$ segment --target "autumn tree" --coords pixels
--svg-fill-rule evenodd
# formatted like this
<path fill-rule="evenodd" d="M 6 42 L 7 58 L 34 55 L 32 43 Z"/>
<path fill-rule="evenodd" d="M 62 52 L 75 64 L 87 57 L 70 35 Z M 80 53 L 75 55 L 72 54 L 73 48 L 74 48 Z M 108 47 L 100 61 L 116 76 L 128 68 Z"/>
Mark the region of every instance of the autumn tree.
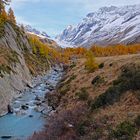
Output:
<path fill-rule="evenodd" d="M 94 72 L 98 67 L 98 65 L 95 60 L 95 58 L 92 52 L 93 51 L 88 50 L 90 51 L 87 51 L 86 56 L 85 68 L 90 72 Z"/>
<path fill-rule="evenodd" d="M 4 21 L 8 19 L 8 16 L 5 10 L 5 7 L 2 11 L 1 15 Z"/>
<path fill-rule="evenodd" d="M 16 21 L 13 10 L 11 9 L 13 8 L 9 8 L 8 14 L 8 18 L 9 20 L 10 21 L 14 24 L 16 24 Z"/>
<path fill-rule="evenodd" d="M 3 9 L 5 9 L 5 5 L 10 5 L 8 4 L 12 1 L 10 0 L 0 0 L 0 16 L 2 13 Z"/>
<path fill-rule="evenodd" d="M 106 47 L 94 46 L 89 49 L 93 52 L 94 56 L 98 57 L 105 56 L 113 56 L 122 55 L 133 54 L 140 53 L 140 44 L 136 44 L 128 45 L 127 46 L 119 44 L 119 45 L 108 46 Z"/>

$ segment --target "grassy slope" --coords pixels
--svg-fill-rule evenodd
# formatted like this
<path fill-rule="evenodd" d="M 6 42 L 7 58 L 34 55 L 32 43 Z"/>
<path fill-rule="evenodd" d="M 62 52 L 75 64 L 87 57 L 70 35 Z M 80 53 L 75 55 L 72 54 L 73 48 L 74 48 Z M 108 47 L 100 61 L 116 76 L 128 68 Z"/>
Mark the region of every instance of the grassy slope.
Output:
<path fill-rule="evenodd" d="M 10 72 L 14 72 L 13 67 L 12 69 L 13 65 L 16 65 L 14 64 L 19 63 L 18 54 L 14 51 L 8 48 L 1 47 L 0 54 L 0 75 L 1 79 L 4 75 L 4 74 L 8 73 L 6 74 L 10 74 Z"/>
<path fill-rule="evenodd" d="M 129 55 L 112 57 L 96 58 L 98 63 L 104 63 L 104 68 L 97 70 L 93 73 L 88 73 L 85 69 L 84 64 L 85 60 L 83 59 L 78 60 L 76 66 L 68 70 L 68 71 L 55 93 L 51 94 L 51 99 L 50 104 L 55 106 L 57 111 L 50 120 L 50 123 L 45 134 L 39 134 L 48 138 L 50 135 L 52 140 L 56 138 L 51 136 L 55 136 L 61 140 L 69 139 L 74 140 L 79 140 L 77 139 L 86 140 L 99 140 L 97 139 L 105 140 L 117 138 L 118 139 L 132 139 L 132 137 L 138 140 L 140 137 L 140 133 L 138 132 L 139 126 L 136 129 L 136 123 L 133 127 L 134 122 L 140 113 L 140 103 L 139 96 L 140 90 L 134 91 L 130 90 L 125 92 L 125 94 L 123 94 L 118 102 L 115 102 L 111 105 L 105 106 L 91 111 L 90 103 L 105 92 L 108 88 L 112 86 L 114 80 L 118 79 L 124 66 L 127 66 L 131 64 L 140 65 L 140 55 L 138 54 L 136 55 Z M 99 75 L 101 79 L 92 84 L 92 80 Z M 129 134 L 122 137 L 124 131 Z M 56 101 L 56 96 L 61 98 L 61 100 Z M 128 123 L 124 121 L 129 121 Z M 32 138 L 35 139 L 36 136 Z M 122 124 L 120 123 L 125 122 Z"/>
<path fill-rule="evenodd" d="M 29 69 L 30 73 L 34 76 L 43 74 L 44 73 L 48 70 L 50 69 L 50 64 L 49 60 L 46 59 L 41 57 L 42 56 L 38 56 L 34 54 L 26 52 L 24 55 L 25 60 L 26 64 Z"/>

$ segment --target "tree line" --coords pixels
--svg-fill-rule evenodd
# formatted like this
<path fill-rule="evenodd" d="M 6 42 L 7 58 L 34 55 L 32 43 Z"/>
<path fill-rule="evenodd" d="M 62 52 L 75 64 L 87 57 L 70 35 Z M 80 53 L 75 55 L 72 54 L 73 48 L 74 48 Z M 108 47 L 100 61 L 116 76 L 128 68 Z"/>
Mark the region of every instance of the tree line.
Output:
<path fill-rule="evenodd" d="M 63 61 L 62 58 L 61 52 L 57 50 L 56 49 L 51 47 L 48 43 L 45 43 L 41 42 L 41 41 L 37 36 L 33 35 L 28 35 L 29 42 L 32 48 L 32 53 L 38 56 L 39 57 L 43 57 L 47 59 L 51 59 L 50 60 L 52 59 L 56 62 L 61 62 Z"/>
<path fill-rule="evenodd" d="M 135 54 L 140 53 L 140 44 L 125 45 L 119 44 L 118 45 L 106 46 L 107 47 L 97 46 L 95 45 L 90 48 L 90 49 L 93 53 L 94 56 L 99 57 L 113 56 L 122 55 Z"/>

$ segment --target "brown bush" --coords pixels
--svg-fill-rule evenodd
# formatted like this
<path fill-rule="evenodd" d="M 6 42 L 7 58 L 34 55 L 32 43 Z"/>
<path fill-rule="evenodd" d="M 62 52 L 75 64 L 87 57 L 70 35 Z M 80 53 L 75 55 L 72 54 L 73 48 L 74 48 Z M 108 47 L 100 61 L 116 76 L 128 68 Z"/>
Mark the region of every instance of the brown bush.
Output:
<path fill-rule="evenodd" d="M 82 120 L 83 116 L 85 116 L 87 110 L 85 105 L 82 105 L 78 104 L 80 105 L 76 105 L 70 110 L 65 110 L 58 113 L 60 114 L 55 114 L 53 117 L 52 115 L 48 121 L 49 123 L 50 124 L 45 126 L 46 130 L 44 132 L 36 133 L 29 139 L 32 140 L 64 140 L 78 140 L 79 138 L 78 134 L 76 132 L 76 128 Z"/>

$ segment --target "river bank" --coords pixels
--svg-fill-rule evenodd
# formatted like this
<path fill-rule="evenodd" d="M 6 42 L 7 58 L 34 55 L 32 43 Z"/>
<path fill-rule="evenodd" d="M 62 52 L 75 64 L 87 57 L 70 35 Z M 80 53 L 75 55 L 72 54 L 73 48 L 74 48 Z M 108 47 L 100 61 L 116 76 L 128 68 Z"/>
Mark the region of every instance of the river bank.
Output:
<path fill-rule="evenodd" d="M 0 139 L 6 139 L 4 138 L 11 139 L 25 139 L 30 136 L 36 131 L 41 131 L 44 127 L 46 121 L 45 117 L 50 114 L 49 113 L 52 109 L 52 108 L 48 106 L 46 101 L 44 97 L 45 97 L 46 93 L 47 93 L 55 89 L 56 86 L 60 80 L 63 74 L 63 69 L 57 66 L 53 68 L 45 75 L 43 76 L 38 76 L 34 78 L 32 83 L 33 87 L 32 88 L 27 87 L 21 94 L 22 95 L 12 101 L 11 106 L 12 114 L 8 113 L 8 114 L 2 117 L 0 117 Z"/>

